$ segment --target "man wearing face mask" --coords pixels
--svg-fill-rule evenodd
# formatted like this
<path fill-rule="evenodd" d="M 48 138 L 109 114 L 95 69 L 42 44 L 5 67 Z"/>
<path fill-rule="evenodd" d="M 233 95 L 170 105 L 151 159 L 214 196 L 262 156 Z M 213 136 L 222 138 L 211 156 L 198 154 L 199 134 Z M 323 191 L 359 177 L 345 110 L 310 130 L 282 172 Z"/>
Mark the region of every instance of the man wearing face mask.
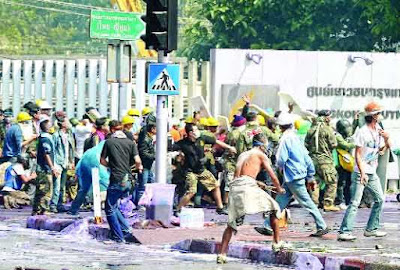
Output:
<path fill-rule="evenodd" d="M 331 112 L 327 110 L 318 111 L 318 116 L 315 123 L 308 132 L 305 139 L 305 145 L 308 150 L 316 168 L 316 177 L 319 184 L 312 193 L 312 197 L 315 204 L 319 205 L 320 189 L 325 189 L 323 204 L 324 211 L 338 211 L 341 209 L 334 205 L 337 189 L 337 174 L 333 158 L 332 152 L 337 146 L 337 141 L 333 129 L 329 125 L 331 118 Z"/>
<path fill-rule="evenodd" d="M 352 177 L 352 195 L 350 204 L 343 219 L 338 238 L 339 241 L 353 241 L 357 238 L 351 234 L 357 212 L 364 190 L 368 189 L 374 198 L 374 202 L 366 228 L 364 232 L 364 237 L 382 237 L 386 236 L 386 232 L 380 231 L 380 217 L 382 213 L 384 200 L 384 195 L 380 181 L 376 173 L 379 155 L 384 153 L 386 149 L 390 148 L 389 134 L 380 127 L 379 123 L 382 118 L 382 107 L 375 102 L 371 102 L 365 106 L 365 117 L 366 125 L 357 130 L 354 136 L 356 147 L 355 159 L 356 163 Z"/>
<path fill-rule="evenodd" d="M 134 123 L 131 130 L 134 135 L 137 136 L 138 132 L 139 133 L 141 126 L 140 111 L 138 109 L 132 108 L 128 110 L 127 115 L 128 115 L 134 118 Z"/>
<path fill-rule="evenodd" d="M 4 143 L 3 150 L 3 162 L 10 161 L 15 162 L 17 157 L 21 155 L 23 151 L 23 147 L 25 147 L 37 138 L 37 135 L 34 135 L 32 131 L 32 126 L 31 122 L 32 118 L 28 113 L 24 112 L 20 112 L 17 117 L 17 123 L 12 125 L 7 131 Z"/>
<path fill-rule="evenodd" d="M 207 136 L 201 134 L 196 125 L 192 124 L 186 124 L 185 129 L 187 136 L 185 139 L 179 141 L 173 145 L 173 151 L 182 151 L 185 157 L 184 166 L 186 173 L 186 180 L 187 190 L 184 196 L 178 204 L 177 211 L 179 212 L 181 208 L 187 205 L 197 192 L 197 185 L 199 181 L 204 186 L 206 190 L 212 193 L 216 203 L 218 214 L 227 214 L 223 206 L 218 182 L 211 172 L 205 169 L 205 165 L 206 159 L 204 151 L 204 144 L 216 144 L 236 154 L 236 150 L 235 148 L 215 139 L 215 138 Z"/>

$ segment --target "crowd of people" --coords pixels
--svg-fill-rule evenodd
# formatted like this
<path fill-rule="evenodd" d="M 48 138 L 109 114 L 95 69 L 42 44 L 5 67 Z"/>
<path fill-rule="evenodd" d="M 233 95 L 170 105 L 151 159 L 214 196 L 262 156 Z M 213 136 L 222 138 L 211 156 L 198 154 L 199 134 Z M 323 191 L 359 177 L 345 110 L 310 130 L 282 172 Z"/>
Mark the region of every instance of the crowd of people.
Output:
<path fill-rule="evenodd" d="M 389 136 L 380 125 L 382 108 L 375 102 L 370 102 L 352 123 L 345 119 L 339 119 L 334 129 L 331 124 L 331 111 L 321 110 L 317 116 L 298 116 L 293 113 L 293 104 L 289 104 L 287 111 L 265 110 L 252 103 L 248 96 L 243 96 L 244 107 L 236 113 L 228 126 L 212 117 L 202 117 L 200 111 L 185 119 L 172 119 L 169 124 L 169 151 L 174 153 L 172 163 L 172 183 L 176 185 L 176 203 L 174 210 L 177 217 L 183 207 L 202 207 L 215 204 L 217 214 L 229 215 L 228 227 L 224 234 L 222 252 L 218 259 L 222 263 L 226 261 L 226 251 L 231 236 L 243 222 L 244 215 L 260 212 L 267 213 L 264 226 L 255 228 L 260 234 L 274 235 L 273 248 L 277 250 L 286 247 L 280 239 L 277 222 L 282 212 L 294 199 L 312 215 L 316 223 L 317 231 L 311 236 L 320 237 L 329 232 L 320 211 L 346 211 L 339 235 L 339 240 L 355 240 L 351 232 L 359 204 L 373 208 L 364 236 L 385 236 L 379 229 L 379 218 L 382 211 L 383 191 L 376 173 L 379 155 L 390 147 Z M 32 203 L 32 215 L 44 215 L 60 212 L 77 215 L 81 207 L 88 203 L 92 184 L 92 168 L 98 168 L 101 191 L 105 194 L 105 211 L 115 242 L 137 242 L 128 224 L 118 208 L 120 199 L 130 195 L 135 206 L 140 209 L 139 202 L 145 191 L 145 184 L 154 182 L 156 119 L 153 109 L 145 107 L 142 111 L 132 108 L 119 120 L 110 120 L 92 107 L 87 108 L 81 119 L 73 118 L 69 119 L 64 111 L 53 112 L 52 106 L 45 101 L 40 100 L 35 103 L 29 101 L 13 120 L 12 110 L 0 111 L 0 144 L 1 148 L 0 183 L 4 208 L 17 208 Z M 71 207 L 66 207 L 67 201 L 72 202 Z M 364 189 L 371 191 L 365 194 Z"/>

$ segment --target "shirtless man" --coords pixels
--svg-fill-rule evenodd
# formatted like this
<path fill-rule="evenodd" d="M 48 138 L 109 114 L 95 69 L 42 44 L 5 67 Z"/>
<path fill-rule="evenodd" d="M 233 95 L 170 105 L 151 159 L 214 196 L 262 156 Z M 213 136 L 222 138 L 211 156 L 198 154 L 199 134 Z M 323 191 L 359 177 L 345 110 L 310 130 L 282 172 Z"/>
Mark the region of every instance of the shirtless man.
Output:
<path fill-rule="evenodd" d="M 285 247 L 279 236 L 279 231 L 278 220 L 281 211 L 276 201 L 267 193 L 261 189 L 266 187 L 264 183 L 256 181 L 256 178 L 261 169 L 265 169 L 270 176 L 277 193 L 285 193 L 285 190 L 281 187 L 278 179 L 274 173 L 269 163 L 269 159 L 265 154 L 268 143 L 264 135 L 260 133 L 254 136 L 252 149 L 243 153 L 239 156 L 233 181 L 230 184 L 230 188 L 228 210 L 228 225 L 223 234 L 221 251 L 217 258 L 217 263 L 222 264 L 227 262 L 226 256 L 228 249 L 228 245 L 233 233 L 237 233 L 237 226 L 242 225 L 246 214 L 266 213 L 270 213 L 271 226 L 274 232 L 272 249 L 276 251 Z"/>

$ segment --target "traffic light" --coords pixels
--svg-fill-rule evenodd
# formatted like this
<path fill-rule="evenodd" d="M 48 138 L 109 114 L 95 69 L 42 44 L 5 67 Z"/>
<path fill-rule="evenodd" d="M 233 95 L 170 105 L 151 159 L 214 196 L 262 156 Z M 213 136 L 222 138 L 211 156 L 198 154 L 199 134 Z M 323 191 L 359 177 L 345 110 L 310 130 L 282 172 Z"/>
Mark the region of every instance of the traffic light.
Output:
<path fill-rule="evenodd" d="M 146 43 L 146 49 L 170 51 L 177 49 L 177 0 L 146 0 L 147 6 L 146 16 L 142 19 L 146 22 L 146 35 L 140 38 Z"/>

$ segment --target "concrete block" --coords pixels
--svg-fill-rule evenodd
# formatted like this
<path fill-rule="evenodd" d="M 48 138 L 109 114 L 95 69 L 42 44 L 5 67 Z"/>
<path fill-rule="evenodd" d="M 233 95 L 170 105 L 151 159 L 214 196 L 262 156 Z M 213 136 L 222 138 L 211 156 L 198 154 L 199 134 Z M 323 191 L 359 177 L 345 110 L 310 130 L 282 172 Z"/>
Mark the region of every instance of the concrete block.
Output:
<path fill-rule="evenodd" d="M 214 254 L 216 249 L 215 248 L 215 242 L 213 241 L 197 240 L 193 239 L 190 246 L 190 251 L 192 252 L 199 253 Z"/>

